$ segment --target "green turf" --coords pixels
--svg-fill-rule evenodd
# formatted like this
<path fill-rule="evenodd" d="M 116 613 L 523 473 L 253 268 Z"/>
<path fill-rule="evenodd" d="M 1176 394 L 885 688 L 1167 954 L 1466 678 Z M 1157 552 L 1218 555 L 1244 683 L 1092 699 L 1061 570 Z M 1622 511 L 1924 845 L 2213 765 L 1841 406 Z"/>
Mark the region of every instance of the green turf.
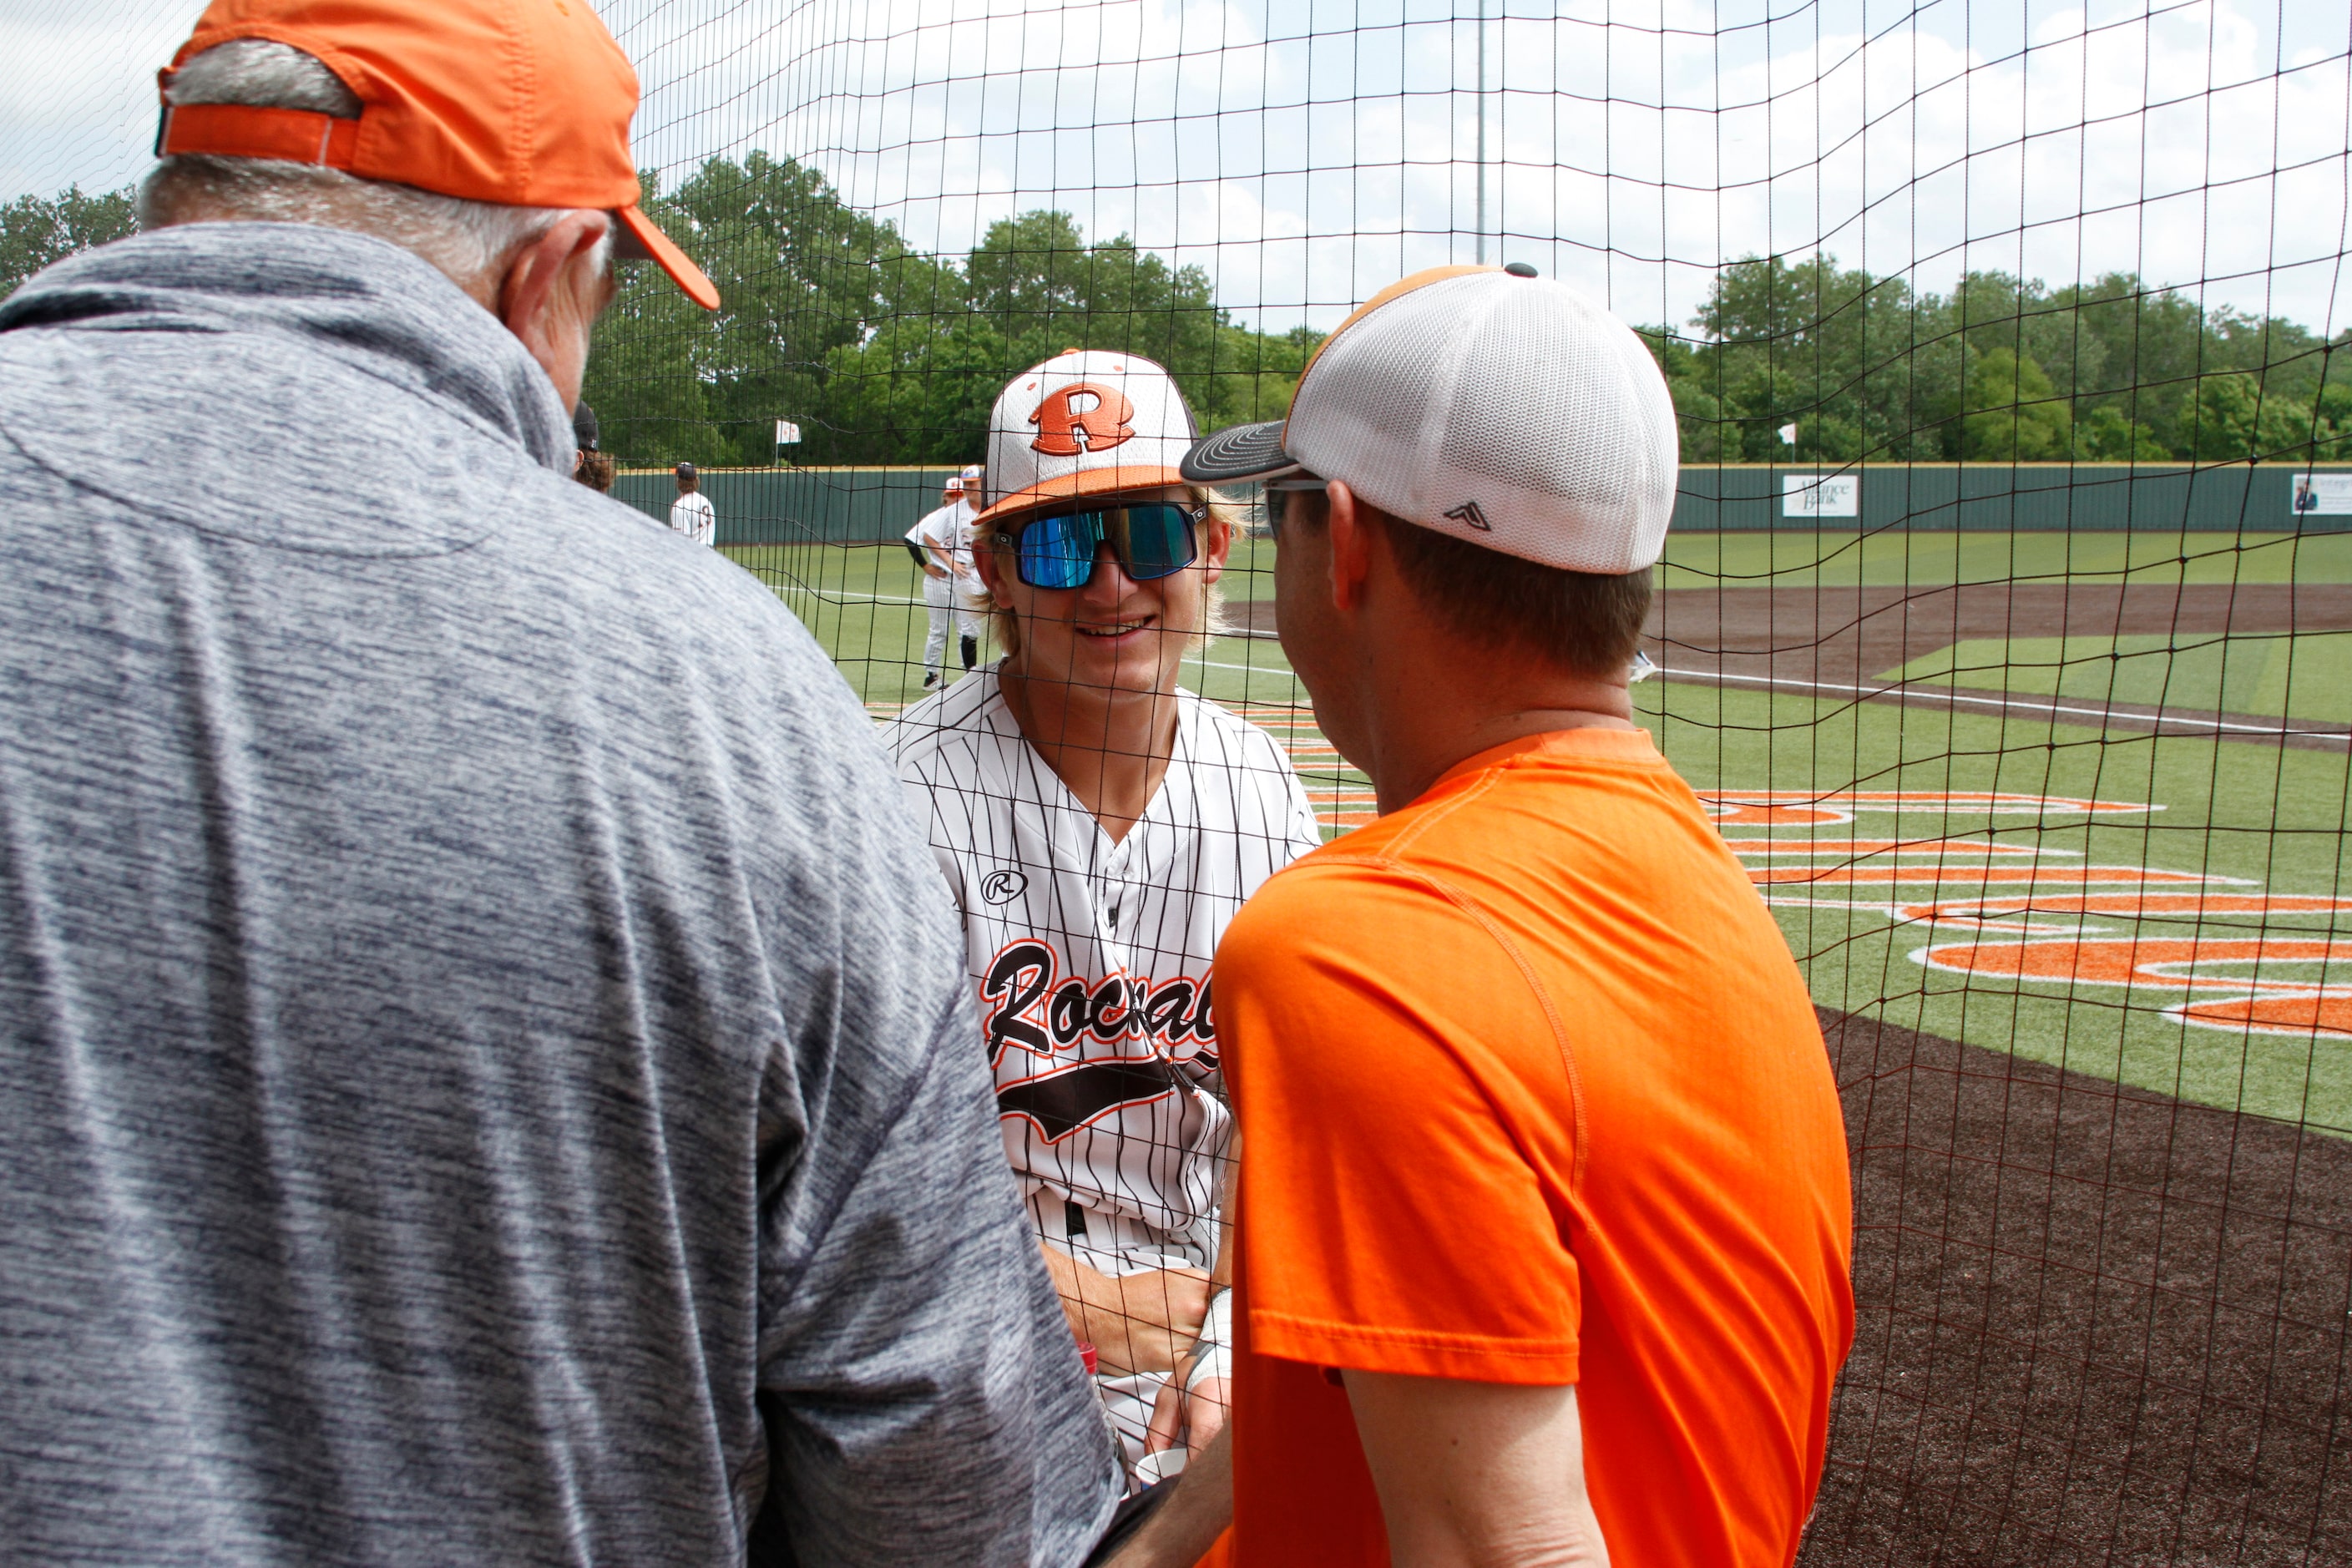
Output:
<path fill-rule="evenodd" d="M 2155 531 L 1982 533 L 1889 532 L 1874 534 L 1752 531 L 1669 535 L 1661 585 L 1665 587 L 1916 585 L 2006 581 L 2106 583 L 2352 583 L 2352 534 L 2310 535 Z"/>
<path fill-rule="evenodd" d="M 2308 633 L 2301 635 L 2085 637 L 1966 640 L 1885 673 L 1880 679 L 2189 710 L 2211 710 L 2340 724 L 2352 722 L 2352 633 Z"/>
<path fill-rule="evenodd" d="M 2352 583 L 2352 533 L 2318 535 L 2126 532 L 2064 533 L 1810 533 L 1749 532 L 1670 534 L 1660 584 L 1664 587 L 1910 585 L 2010 581 L 2107 583 Z M 1229 597 L 1271 599 L 1274 545 L 1262 536 L 1236 541 L 1229 567 Z M 829 547 L 844 553 L 864 553 L 865 547 Z"/>
<path fill-rule="evenodd" d="M 1940 811 L 1879 816 L 1835 831 L 1939 837 L 1965 833 L 2080 853 L 2090 863 L 2142 865 L 2240 877 L 2273 893 L 2337 894 L 2343 890 L 2347 770 L 2343 755 L 2247 743 L 2117 733 L 1885 703 L 1832 703 L 1785 693 L 1650 683 L 1638 689 L 1643 716 L 1683 775 L 1700 788 L 1991 790 L 2149 802 L 2165 810 L 2092 824 L 2079 817 L 1948 816 Z M 2245 1035 L 2187 1026 L 2162 1015 L 2181 994 L 1998 981 L 1929 971 L 1910 956 L 1935 937 L 1820 895 L 1811 906 L 1775 909 L 1818 1003 L 2198 1101 L 2352 1133 L 2352 1052 L 2344 1041 Z M 2140 937 L 2320 936 L 2332 929 L 2329 917 L 2269 915 L 2203 922 L 2095 917 L 2101 934 Z"/>
<path fill-rule="evenodd" d="M 1660 583 L 1664 587 L 1754 586 L 1916 585 L 2009 581 L 2106 583 L 2352 583 L 2352 533 L 2310 535 L 2195 532 L 1882 533 L 1744 532 L 1670 534 Z M 789 571 L 799 581 L 913 595 L 918 573 L 899 545 L 730 546 L 728 553 L 747 563 Z M 1230 598 L 1271 598 L 1274 545 L 1263 536 L 1236 540 L 1227 572 Z M 877 590 L 877 579 L 896 585 Z"/>
<path fill-rule="evenodd" d="M 1973 835 L 2082 854 L 2091 862 L 2208 871 L 2274 893 L 2345 893 L 2344 832 L 2352 773 L 2342 754 L 2176 736 L 2157 737 L 1889 703 L 1825 700 L 1796 694 L 1651 682 L 1635 688 L 1640 710 L 1679 770 L 1699 788 L 1999 790 L 2152 802 L 2162 811 L 2099 820 L 1912 813 L 1874 816 L 1822 833 L 1905 837 Z M 2238 1033 L 2187 1026 L 2163 1014 L 2185 994 L 1968 977 L 1925 968 L 1913 955 L 1951 931 L 1895 923 L 1845 893 L 1818 890 L 1811 900 L 1775 908 L 1817 1002 L 2128 1084 L 2352 1135 L 2352 1042 Z M 1937 667 L 1921 660 L 1903 673 L 2022 690 L 2104 697 L 2195 707 L 2352 720 L 2352 635 L 2203 640 L 2166 656 L 2144 640 L 1963 645 Z M 1724 535 L 1675 540 L 1668 574 L 1765 567 L 1761 581 L 1787 586 L 1852 570 L 1871 581 L 1932 583 L 2040 572 L 2095 580 L 2181 580 L 2179 537 L 2151 556 L 2147 535 L 2039 536 L 1921 535 L 1856 550 L 1853 536 Z M 810 546 L 731 552 L 793 605 L 867 701 L 887 705 L 919 698 L 924 620 L 915 567 L 900 550 Z M 2336 535 L 2300 542 L 2192 535 L 2188 574 L 2194 581 L 2352 581 L 2352 539 Z M 1303 708 L 1305 699 L 1275 642 L 1228 637 L 1187 662 L 1185 684 L 1227 704 Z M 2301 937 L 2328 934 L 2345 916 L 2272 914 L 2189 921 L 2097 916 L 2084 922 L 2105 937 Z M 1270 598 L 1271 546 L 1255 540 L 1238 549 L 1225 584 L 1231 599 Z M 1310 790 L 1363 778 L 1328 763 L 1306 769 Z"/>

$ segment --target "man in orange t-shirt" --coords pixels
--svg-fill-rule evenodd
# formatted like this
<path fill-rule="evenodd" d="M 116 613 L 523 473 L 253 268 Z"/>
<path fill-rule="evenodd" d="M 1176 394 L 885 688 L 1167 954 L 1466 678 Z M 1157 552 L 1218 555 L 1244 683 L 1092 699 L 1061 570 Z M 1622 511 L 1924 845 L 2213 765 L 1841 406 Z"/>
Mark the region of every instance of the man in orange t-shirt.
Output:
<path fill-rule="evenodd" d="M 1271 879 L 1231 926 L 1219 951 L 1216 1019 L 1242 1134 L 1233 1416 L 1118 1563 L 1188 1563 L 1233 1519 L 1217 1555 L 1237 1564 L 1603 1563 L 1654 1568 L 1780 1568 L 1793 1559 L 1822 1468 L 1831 1389 L 1852 1334 L 1847 1156 L 1837 1095 L 1805 987 L 1769 914 L 1689 790 L 1633 721 L 1627 679 L 1675 493 L 1675 419 L 1658 370 L 1633 333 L 1580 293 L 1520 268 L 1444 268 L 1404 279 L 1344 322 L 1304 374 L 1286 423 L 1220 432 L 1186 458 L 1188 479 L 1264 479 L 1275 520 L 1281 640 L 1329 739 L 1372 779 L 1383 816 Z"/>

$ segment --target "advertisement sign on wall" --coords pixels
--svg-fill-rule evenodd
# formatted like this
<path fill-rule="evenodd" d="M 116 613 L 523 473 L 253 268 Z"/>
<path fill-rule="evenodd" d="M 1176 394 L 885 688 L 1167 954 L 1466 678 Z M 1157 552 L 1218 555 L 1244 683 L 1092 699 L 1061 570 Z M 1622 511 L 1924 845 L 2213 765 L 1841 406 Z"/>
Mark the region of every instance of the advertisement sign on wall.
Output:
<path fill-rule="evenodd" d="M 1797 518 L 1859 518 L 1860 475 L 1849 473 L 1837 475 L 1787 475 L 1782 478 L 1783 497 L 1782 516 Z"/>
<path fill-rule="evenodd" d="M 2352 473 L 2306 473 L 2295 475 L 2290 497 L 2291 510 L 2297 516 L 2352 514 Z"/>

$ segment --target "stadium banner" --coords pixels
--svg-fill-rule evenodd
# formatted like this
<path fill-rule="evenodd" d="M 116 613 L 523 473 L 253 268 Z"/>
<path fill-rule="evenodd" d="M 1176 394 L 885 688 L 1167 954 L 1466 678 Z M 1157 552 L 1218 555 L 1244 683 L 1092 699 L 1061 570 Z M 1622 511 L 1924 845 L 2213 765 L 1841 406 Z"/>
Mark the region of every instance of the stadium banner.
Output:
<path fill-rule="evenodd" d="M 2294 478 L 2292 499 L 2292 512 L 2297 517 L 2352 515 L 2352 473 L 2306 472 Z"/>

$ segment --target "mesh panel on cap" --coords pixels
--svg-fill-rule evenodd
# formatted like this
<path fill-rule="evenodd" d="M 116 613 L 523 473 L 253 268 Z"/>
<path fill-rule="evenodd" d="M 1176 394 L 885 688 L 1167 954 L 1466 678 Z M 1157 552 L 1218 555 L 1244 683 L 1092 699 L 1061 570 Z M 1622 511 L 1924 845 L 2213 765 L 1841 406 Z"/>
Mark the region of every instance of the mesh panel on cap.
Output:
<path fill-rule="evenodd" d="M 1559 515 L 1581 524 L 1589 543 L 1576 552 L 1596 570 L 1631 570 L 1613 563 L 1638 551 L 1606 547 L 1620 538 L 1639 543 L 1652 513 L 1672 505 L 1672 477 L 1661 487 L 1656 459 L 1662 437 L 1643 381 L 1656 379 L 1645 352 L 1626 328 L 1589 302 L 1559 289 L 1547 294 L 1531 289 L 1503 289 L 1465 342 L 1453 408 L 1429 470 L 1433 480 L 1449 472 L 1498 479 L 1539 509 L 1549 500 Z M 1525 366 L 1545 366 L 1545 384 L 1529 386 Z M 1628 363 L 1628 347 L 1643 363 Z"/>
<path fill-rule="evenodd" d="M 1588 500 L 1613 488 L 1626 453 L 1616 416 L 1621 366 L 1608 343 L 1593 336 L 1587 322 L 1565 317 L 1530 289 L 1496 300 L 1460 345 L 1462 359 L 1452 413 L 1434 454 L 1445 467 L 1503 480 L 1566 500 Z M 1548 385 L 1525 384 L 1528 362 L 1546 367 Z"/>
<path fill-rule="evenodd" d="M 1302 386 L 1291 414 L 1288 449 L 1316 473 L 1328 477 L 1367 476 L 1362 483 L 1349 482 L 1375 504 L 1403 516 L 1412 510 L 1409 489 L 1371 478 L 1396 468 L 1398 456 L 1416 462 L 1431 434 L 1431 386 L 1446 366 L 1448 328 L 1459 328 L 1461 279 L 1446 279 L 1394 299 L 1328 344 Z M 1298 445 L 1302 433 L 1312 431 L 1314 453 Z M 1368 461 L 1385 453 L 1387 461 Z"/>
<path fill-rule="evenodd" d="M 1313 472 L 1346 480 L 1370 502 L 1423 525 L 1543 563 L 1602 574 L 1634 571 L 1656 560 L 1674 503 L 1676 429 L 1663 379 L 1637 337 L 1608 312 L 1568 286 L 1485 272 L 1431 283 L 1393 299 L 1335 338 L 1299 389 L 1286 446 Z"/>

